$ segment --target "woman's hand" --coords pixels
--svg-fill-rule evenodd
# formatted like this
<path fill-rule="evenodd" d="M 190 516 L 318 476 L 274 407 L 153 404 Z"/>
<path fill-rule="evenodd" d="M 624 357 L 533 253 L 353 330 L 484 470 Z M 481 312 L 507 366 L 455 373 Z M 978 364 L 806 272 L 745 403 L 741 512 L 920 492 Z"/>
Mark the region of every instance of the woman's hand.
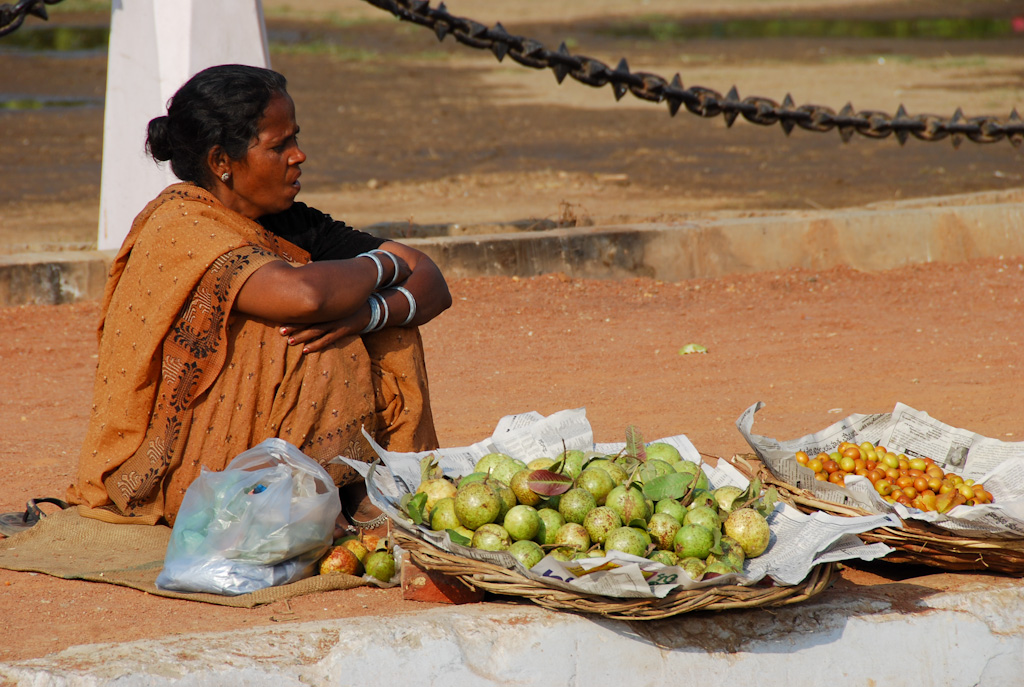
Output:
<path fill-rule="evenodd" d="M 324 323 L 304 324 L 288 324 L 279 328 L 280 333 L 286 337 L 290 346 L 302 346 L 302 353 L 306 354 L 321 351 L 344 337 L 358 335 L 365 324 L 365 317 L 360 318 L 357 314 L 349 317 Z"/>

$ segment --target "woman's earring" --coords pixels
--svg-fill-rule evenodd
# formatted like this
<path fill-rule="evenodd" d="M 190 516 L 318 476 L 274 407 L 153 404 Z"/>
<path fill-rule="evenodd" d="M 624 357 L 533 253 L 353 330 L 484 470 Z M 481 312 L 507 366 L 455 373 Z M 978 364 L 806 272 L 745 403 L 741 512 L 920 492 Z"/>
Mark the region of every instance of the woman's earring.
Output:
<path fill-rule="evenodd" d="M 224 172 L 220 177 L 221 181 L 226 183 L 231 177 L 231 173 L 229 172 Z"/>

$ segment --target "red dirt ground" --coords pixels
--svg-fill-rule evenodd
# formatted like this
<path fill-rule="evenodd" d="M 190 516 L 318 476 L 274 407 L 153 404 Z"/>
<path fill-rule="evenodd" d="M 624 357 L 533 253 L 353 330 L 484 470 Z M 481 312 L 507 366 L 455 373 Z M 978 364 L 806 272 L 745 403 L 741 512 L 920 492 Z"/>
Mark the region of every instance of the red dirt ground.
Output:
<path fill-rule="evenodd" d="M 547 414 L 566 408 L 585 407 L 599 441 L 622 440 L 626 424 L 637 424 L 649 439 L 684 432 L 702 452 L 725 457 L 748 449 L 732 423 L 745 408 L 759 400 L 767 404 L 754 426 L 759 433 L 786 440 L 820 428 L 849 413 L 889 411 L 898 400 L 956 426 L 1013 442 L 1024 438 L 1021 339 L 1024 310 L 1024 259 L 986 259 L 957 265 L 934 264 L 873 273 L 840 268 L 823 272 L 793 271 L 671 283 L 642 279 L 618 281 L 578 280 L 555 274 L 528 279 L 484 278 L 453 281 L 454 307 L 423 329 L 439 434 L 444 445 L 463 445 L 487 436 L 502 415 L 532 410 Z M 6 392 L 0 402 L 4 481 L 0 493 L 1 511 L 20 509 L 29 497 L 63 493 L 73 474 L 86 420 L 96 348 L 93 331 L 99 307 L 93 303 L 0 309 L 0 359 Z M 362 589 L 311 596 L 246 611 L 162 598 L 119 587 L 0 570 L 5 632 L 0 661 L 39 657 L 72 645 L 268 625 L 274 622 L 415 611 L 425 605 L 402 600 L 399 590 Z M 847 570 L 828 594 L 863 592 L 899 600 L 902 578 L 917 576 L 916 585 L 949 588 L 978 578 L 879 565 Z M 679 347 L 692 342 L 706 345 L 708 354 L 680 356 Z"/>

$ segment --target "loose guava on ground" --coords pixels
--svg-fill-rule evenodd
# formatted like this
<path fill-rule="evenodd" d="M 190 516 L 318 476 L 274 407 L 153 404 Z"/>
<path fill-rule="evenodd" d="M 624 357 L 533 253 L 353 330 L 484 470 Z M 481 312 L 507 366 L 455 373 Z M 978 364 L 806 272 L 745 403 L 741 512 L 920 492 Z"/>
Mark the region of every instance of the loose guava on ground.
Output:
<path fill-rule="evenodd" d="M 372 552 L 368 555 L 364 563 L 365 573 L 383 582 L 389 582 L 395 576 L 396 568 L 396 561 L 394 556 L 390 551 L 381 550 Z"/>

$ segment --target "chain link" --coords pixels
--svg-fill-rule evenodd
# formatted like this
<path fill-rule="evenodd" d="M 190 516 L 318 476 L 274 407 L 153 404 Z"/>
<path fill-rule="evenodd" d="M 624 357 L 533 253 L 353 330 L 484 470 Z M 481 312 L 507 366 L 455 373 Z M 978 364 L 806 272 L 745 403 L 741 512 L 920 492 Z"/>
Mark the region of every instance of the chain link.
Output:
<path fill-rule="evenodd" d="M 965 117 L 959 108 L 950 119 L 931 114 L 909 115 L 901 105 L 895 115 L 869 110 L 855 111 L 850 103 L 837 113 L 829 107 L 809 104 L 797 106 L 788 94 L 781 104 L 771 99 L 755 96 L 741 98 L 734 86 L 726 96 L 714 90 L 699 86 L 684 87 L 677 73 L 671 82 L 655 74 L 630 71 L 625 58 L 613 69 L 595 58 L 571 55 L 564 43 L 554 52 L 535 40 L 509 34 L 500 23 L 489 29 L 480 23 L 449 14 L 443 3 L 436 9 L 431 7 L 428 0 L 363 0 L 402 19 L 433 29 L 440 41 L 451 33 L 460 43 L 492 51 L 500 62 L 507 55 L 519 64 L 536 69 L 551 69 L 560 84 L 568 76 L 581 83 L 595 87 L 610 85 L 617 100 L 628 92 L 642 100 L 666 103 L 672 117 L 683 107 L 692 114 L 707 118 L 722 116 L 729 127 L 739 116 L 750 123 L 766 126 L 779 124 L 787 136 L 795 127 L 814 132 L 837 130 L 845 143 L 855 134 L 872 139 L 883 139 L 894 135 L 902 146 L 909 137 L 929 142 L 950 138 L 955 148 L 965 139 L 977 143 L 994 143 L 1006 139 L 1016 148 L 1024 141 L 1024 123 L 1015 108 L 1005 121 L 995 116 Z"/>
<path fill-rule="evenodd" d="M 63 0 L 21 0 L 13 5 L 6 3 L 0 4 L 0 37 L 9 34 L 21 26 L 25 19 L 30 14 L 44 20 L 48 20 L 48 13 L 45 6 L 56 4 Z"/>

